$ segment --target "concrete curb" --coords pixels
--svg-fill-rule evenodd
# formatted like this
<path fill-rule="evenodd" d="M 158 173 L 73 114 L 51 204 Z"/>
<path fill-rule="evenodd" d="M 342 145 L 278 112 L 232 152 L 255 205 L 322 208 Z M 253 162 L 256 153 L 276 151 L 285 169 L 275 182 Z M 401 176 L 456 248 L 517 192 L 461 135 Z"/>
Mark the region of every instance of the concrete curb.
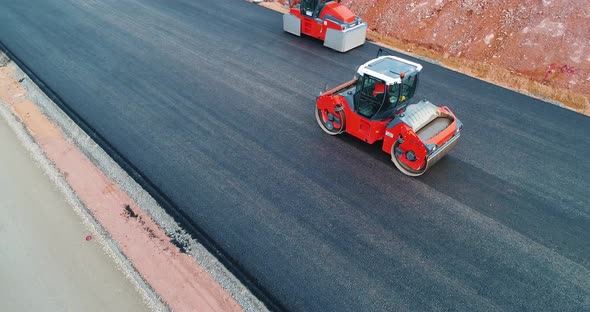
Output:
<path fill-rule="evenodd" d="M 198 242 L 190 237 L 157 203 L 148 193 L 144 190 L 50 99 L 31 80 L 28 76 L 13 63 L 8 64 L 14 68 L 16 78 L 28 92 L 28 96 L 48 118 L 58 125 L 66 138 L 72 143 L 95 165 L 112 181 L 119 187 L 164 231 L 171 241 L 181 242 L 185 252 L 193 259 L 221 285 L 238 303 L 245 311 L 266 311 L 266 307 L 232 274 L 212 255 Z M 66 180 L 51 163 L 23 125 L 4 103 L 1 108 L 3 117 L 10 120 L 13 127 L 20 127 L 20 137 L 28 138 L 28 145 L 38 161 L 45 163 L 46 171 L 73 204 L 76 210 L 80 212 L 81 216 L 96 228 L 109 250 L 109 254 L 113 254 L 130 279 L 135 283 L 146 300 L 151 302 L 150 307 L 155 310 L 167 310 L 166 306 L 158 299 L 158 295 L 154 292 L 134 269 L 132 264 L 119 250 L 117 245 L 100 225 L 96 222 L 80 200 L 69 186 Z"/>
<path fill-rule="evenodd" d="M 114 261 L 116 266 L 132 283 L 143 299 L 145 304 L 153 311 L 169 311 L 168 307 L 162 303 L 158 295 L 146 283 L 133 267 L 130 261 L 122 254 L 117 245 L 113 240 L 108 233 L 94 218 L 72 189 L 63 176 L 50 160 L 46 157 L 45 153 L 30 134 L 26 127 L 14 114 L 5 102 L 0 99 L 0 116 L 6 121 L 8 125 L 16 134 L 18 139 L 35 160 L 35 164 L 48 176 L 55 186 L 61 192 L 76 214 L 81 218 L 83 225 L 89 229 L 93 236 L 99 243 L 106 254 Z M 7 62 L 0 66 L 16 66 L 8 60 L 4 54 L 0 51 L 0 59 L 6 58 Z"/>

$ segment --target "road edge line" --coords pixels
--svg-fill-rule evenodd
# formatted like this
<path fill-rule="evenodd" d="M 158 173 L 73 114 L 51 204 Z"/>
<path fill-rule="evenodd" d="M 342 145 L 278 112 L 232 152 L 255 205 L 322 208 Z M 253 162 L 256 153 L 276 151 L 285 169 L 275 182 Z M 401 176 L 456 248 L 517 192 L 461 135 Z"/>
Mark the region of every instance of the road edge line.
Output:
<path fill-rule="evenodd" d="M 161 301 L 159 297 L 138 273 L 131 263 L 119 249 L 116 243 L 102 226 L 92 215 L 76 194 L 56 167 L 47 157 L 45 153 L 32 136 L 25 126 L 11 110 L 4 101 L 0 98 L 0 116 L 15 134 L 18 140 L 31 156 L 34 162 L 51 181 L 54 185 L 63 195 L 66 201 L 80 218 L 84 226 L 91 232 L 93 236 L 99 243 L 104 252 L 113 260 L 117 269 L 121 271 L 132 284 L 150 310 L 155 311 L 169 311 L 168 307 Z M 15 63 L 9 62 L 6 66 Z"/>
<path fill-rule="evenodd" d="M 263 311 L 267 310 L 266 306 L 244 286 L 238 278 L 234 275 L 212 254 L 203 245 L 182 229 L 179 225 L 157 202 L 150 194 L 146 191 L 84 131 L 48 96 L 42 90 L 21 67 L 19 62 L 14 62 L 14 56 L 9 54 L 11 60 L 7 66 L 14 66 L 16 74 L 22 80 L 20 84 L 28 91 L 28 95 L 33 101 L 40 111 L 57 126 L 65 138 L 70 141 L 106 176 L 117 184 L 132 200 L 136 201 L 172 241 L 178 242 L 183 252 L 187 254 L 207 272 L 246 311 Z M 50 159 L 46 159 L 42 162 L 54 169 L 48 169 L 56 183 L 65 194 L 76 203 L 75 207 L 83 212 L 86 207 L 75 194 L 57 168 L 53 167 Z M 14 114 L 8 107 L 3 107 L 3 117 L 6 117 L 7 109 L 14 122 L 21 125 L 21 137 L 29 138 L 29 146 L 37 146 L 35 158 L 44 158 L 46 154 Z M 89 221 L 90 225 L 95 225 L 96 233 L 107 233 L 95 219 L 93 224 Z M 153 305 L 155 310 L 168 310 L 162 302 Z M 123 259 L 128 262 L 127 269 L 133 269 L 132 263 L 120 252 L 119 260 Z M 153 291 L 147 297 L 153 300 L 161 297 Z M 87 211 L 83 219 L 93 220 L 91 213 Z M 118 250 L 117 245 L 112 240 L 109 249 Z M 144 281 L 143 290 L 153 289 Z M 0 44 L 0 54 L 7 49 Z M 132 279 L 144 280 L 139 274 Z"/>

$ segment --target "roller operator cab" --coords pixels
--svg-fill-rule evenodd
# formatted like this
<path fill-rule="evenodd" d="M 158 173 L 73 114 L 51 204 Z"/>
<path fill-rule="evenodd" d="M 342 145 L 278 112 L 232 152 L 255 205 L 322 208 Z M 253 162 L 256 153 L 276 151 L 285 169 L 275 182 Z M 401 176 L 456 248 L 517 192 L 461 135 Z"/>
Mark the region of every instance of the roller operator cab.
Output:
<path fill-rule="evenodd" d="M 303 0 L 289 9 L 291 11 L 283 16 L 283 25 L 284 31 L 300 36 L 304 34 L 322 40 L 325 46 L 341 52 L 345 52 L 365 43 L 367 26 L 360 17 L 356 16 L 347 8 L 339 3 L 341 1 L 313 0 Z"/>
<path fill-rule="evenodd" d="M 391 154 L 392 161 L 400 171 L 409 176 L 419 176 L 451 150 L 457 144 L 462 128 L 462 124 L 448 107 L 439 107 L 425 100 L 409 104 L 415 93 L 420 79 L 421 65 L 395 56 L 380 56 L 360 66 L 352 80 L 322 94 L 317 98 L 316 109 L 316 120 L 323 131 L 331 135 L 335 135 L 346 132 L 370 144 L 381 140 L 384 152 Z"/>

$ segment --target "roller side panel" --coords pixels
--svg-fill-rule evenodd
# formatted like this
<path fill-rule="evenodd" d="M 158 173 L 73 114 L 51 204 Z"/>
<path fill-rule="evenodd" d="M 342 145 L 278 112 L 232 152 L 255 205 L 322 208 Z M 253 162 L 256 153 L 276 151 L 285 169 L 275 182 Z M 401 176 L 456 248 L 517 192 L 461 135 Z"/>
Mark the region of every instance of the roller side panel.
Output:
<path fill-rule="evenodd" d="M 324 46 L 325 46 L 340 52 L 345 52 L 364 44 L 366 40 L 366 36 L 367 26 L 365 22 L 361 24 L 356 26 L 345 30 L 337 30 L 330 28 L 327 29 L 326 34 L 324 41 Z"/>
<path fill-rule="evenodd" d="M 283 27 L 284 31 L 293 34 L 297 36 L 301 36 L 301 21 L 298 17 L 293 15 L 289 13 L 283 15 Z"/>

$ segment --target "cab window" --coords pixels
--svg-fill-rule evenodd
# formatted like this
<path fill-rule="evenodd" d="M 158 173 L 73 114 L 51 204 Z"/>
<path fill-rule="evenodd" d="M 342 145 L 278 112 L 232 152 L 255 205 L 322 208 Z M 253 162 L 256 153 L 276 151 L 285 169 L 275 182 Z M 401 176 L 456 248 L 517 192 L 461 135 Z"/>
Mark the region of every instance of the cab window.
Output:
<path fill-rule="evenodd" d="M 402 89 L 402 95 L 400 99 L 400 103 L 406 100 L 408 100 L 413 97 L 414 93 L 415 93 L 418 81 L 418 76 L 416 75 L 406 76 L 402 81 L 403 84 Z"/>
<path fill-rule="evenodd" d="M 400 95 L 400 86 L 399 84 L 389 85 L 389 101 L 390 105 L 395 106 L 397 103 L 399 99 Z"/>
<path fill-rule="evenodd" d="M 355 98 L 356 111 L 361 115 L 368 118 L 372 118 L 379 110 L 383 103 L 386 95 L 386 86 L 384 82 L 373 77 L 365 75 L 366 76 L 360 78 L 360 80 L 357 84 Z"/>

